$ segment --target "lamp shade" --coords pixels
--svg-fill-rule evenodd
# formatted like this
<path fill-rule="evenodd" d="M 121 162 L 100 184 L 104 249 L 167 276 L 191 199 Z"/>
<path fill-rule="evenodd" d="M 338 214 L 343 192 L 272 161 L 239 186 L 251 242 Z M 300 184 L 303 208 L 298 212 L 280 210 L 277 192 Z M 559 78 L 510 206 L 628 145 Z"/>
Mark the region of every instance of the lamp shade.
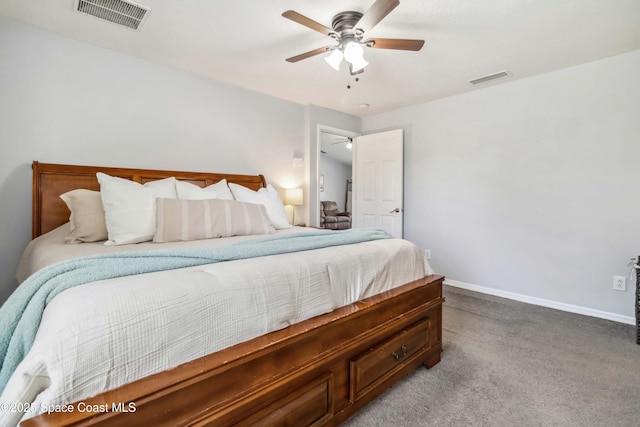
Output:
<path fill-rule="evenodd" d="M 363 60 L 363 49 L 361 45 L 357 42 L 353 41 L 346 42 L 344 49 L 344 59 L 350 63 L 354 64 L 354 62 L 358 63 Z"/>
<path fill-rule="evenodd" d="M 337 71 L 339 70 L 340 64 L 343 58 L 343 54 L 342 53 L 339 49 L 336 49 L 331 52 L 331 54 L 326 57 L 325 56 L 325 61 L 333 68 Z"/>
<path fill-rule="evenodd" d="M 363 58 L 362 57 L 360 58 L 355 60 L 351 62 L 351 73 L 355 73 L 361 70 L 366 67 L 369 63 Z"/>
<path fill-rule="evenodd" d="M 290 188 L 285 190 L 285 204 L 288 205 L 294 205 L 294 206 L 303 204 L 303 192 L 302 188 Z"/>

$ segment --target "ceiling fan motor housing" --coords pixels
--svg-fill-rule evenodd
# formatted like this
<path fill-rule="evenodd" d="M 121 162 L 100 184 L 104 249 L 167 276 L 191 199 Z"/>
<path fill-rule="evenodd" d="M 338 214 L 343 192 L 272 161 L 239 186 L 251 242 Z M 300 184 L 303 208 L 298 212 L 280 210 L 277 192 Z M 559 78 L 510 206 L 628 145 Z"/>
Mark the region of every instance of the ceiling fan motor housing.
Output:
<path fill-rule="evenodd" d="M 342 37 L 346 35 L 356 35 L 353 29 L 363 15 L 362 13 L 354 11 L 347 11 L 336 14 L 333 18 L 332 21 L 332 29 Z"/>

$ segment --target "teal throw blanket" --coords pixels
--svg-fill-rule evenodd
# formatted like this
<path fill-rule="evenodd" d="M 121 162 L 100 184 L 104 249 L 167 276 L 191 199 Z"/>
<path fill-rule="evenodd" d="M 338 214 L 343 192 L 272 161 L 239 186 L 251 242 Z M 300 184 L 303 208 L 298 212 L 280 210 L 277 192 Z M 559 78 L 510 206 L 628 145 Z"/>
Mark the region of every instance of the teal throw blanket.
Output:
<path fill-rule="evenodd" d="M 0 308 L 0 359 L 2 363 L 0 370 L 0 392 L 4 389 L 10 377 L 32 346 L 45 306 L 60 292 L 75 286 L 96 281 L 138 274 L 182 268 L 219 262 L 295 252 L 356 243 L 392 237 L 380 230 L 366 229 L 353 229 L 341 231 L 316 231 L 272 236 L 220 247 L 190 249 L 166 249 L 94 255 L 62 261 L 39 270 L 22 283 L 6 302 Z"/>

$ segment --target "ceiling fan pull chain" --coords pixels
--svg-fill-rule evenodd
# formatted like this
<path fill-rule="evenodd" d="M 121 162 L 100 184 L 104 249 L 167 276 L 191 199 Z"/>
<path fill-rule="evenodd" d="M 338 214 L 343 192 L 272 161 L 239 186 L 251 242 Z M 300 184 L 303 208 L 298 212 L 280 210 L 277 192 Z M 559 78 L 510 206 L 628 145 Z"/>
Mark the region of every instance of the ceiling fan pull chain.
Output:
<path fill-rule="evenodd" d="M 350 79 L 352 74 L 351 73 L 347 73 L 348 78 L 347 83 L 347 89 L 351 89 Z M 355 82 L 359 82 L 359 77 L 355 77 Z"/>

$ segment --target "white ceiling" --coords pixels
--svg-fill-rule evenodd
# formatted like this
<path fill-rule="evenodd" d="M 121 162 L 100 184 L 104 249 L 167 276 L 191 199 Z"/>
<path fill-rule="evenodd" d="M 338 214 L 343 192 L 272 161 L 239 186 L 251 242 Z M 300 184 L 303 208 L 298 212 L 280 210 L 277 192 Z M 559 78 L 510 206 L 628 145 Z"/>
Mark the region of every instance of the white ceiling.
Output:
<path fill-rule="evenodd" d="M 369 37 L 426 39 L 426 44 L 420 52 L 367 49 L 364 57 L 371 63 L 357 83 L 351 81 L 351 89 L 347 89 L 348 75 L 346 69 L 337 72 L 324 63 L 322 54 L 294 64 L 285 62 L 286 58 L 320 47 L 332 44 L 329 38 L 282 17 L 282 12 L 292 9 L 326 26 L 336 13 L 347 10 L 365 12 L 375 0 L 178 0 L 136 0 L 139 4 L 152 8 L 149 17 L 139 33 L 72 11 L 73 0 L 1 0 L 0 15 L 79 40 L 299 103 L 316 105 L 359 116 L 377 113 L 477 89 L 468 80 L 507 69 L 512 77 L 480 85 L 484 87 L 551 71 L 634 50 L 640 49 L 640 0 L 405 0 L 369 33 Z M 371 105 L 367 111 L 358 107 L 364 103 Z"/>

